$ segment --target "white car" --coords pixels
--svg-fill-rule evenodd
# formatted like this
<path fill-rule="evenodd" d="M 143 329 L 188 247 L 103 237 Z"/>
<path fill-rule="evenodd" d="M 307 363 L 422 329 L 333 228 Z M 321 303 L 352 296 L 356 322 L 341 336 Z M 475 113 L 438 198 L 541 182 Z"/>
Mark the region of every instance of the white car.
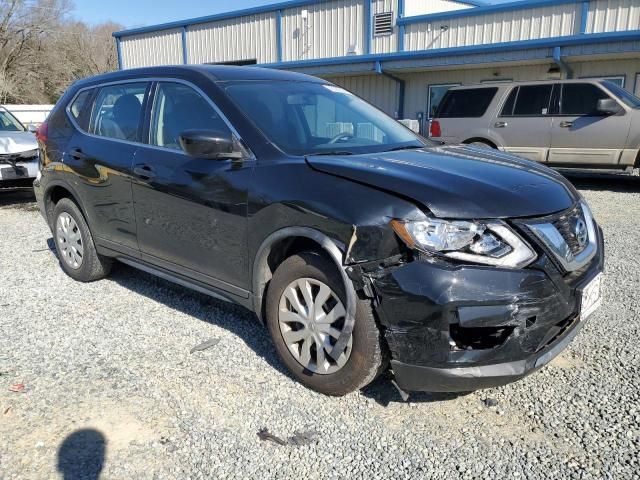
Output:
<path fill-rule="evenodd" d="M 0 188 L 31 185 L 38 172 L 39 166 L 39 157 L 37 141 L 33 132 L 26 128 L 17 118 L 4 108 L 0 106 Z"/>

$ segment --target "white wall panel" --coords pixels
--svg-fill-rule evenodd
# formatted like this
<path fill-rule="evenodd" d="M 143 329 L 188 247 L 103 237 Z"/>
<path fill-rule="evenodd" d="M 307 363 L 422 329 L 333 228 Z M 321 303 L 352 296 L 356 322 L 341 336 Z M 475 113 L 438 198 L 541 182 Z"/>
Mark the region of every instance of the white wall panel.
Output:
<path fill-rule="evenodd" d="M 361 76 L 345 76 L 327 77 L 328 80 L 350 91 L 372 103 L 389 115 L 394 116 L 396 112 L 398 104 L 398 96 L 399 92 L 397 82 L 382 75 L 365 75 Z"/>
<path fill-rule="evenodd" d="M 124 68 L 133 68 L 149 66 L 162 65 L 183 64 L 181 39 L 182 35 L 182 29 L 174 29 L 123 37 L 121 40 L 122 64 Z"/>
<path fill-rule="evenodd" d="M 591 0 L 589 7 L 589 12 L 587 24 L 587 33 L 595 33 L 634 30 L 640 29 L 640 0 Z"/>
<path fill-rule="evenodd" d="M 453 1 L 443 0 L 405 0 L 405 16 L 415 16 L 436 13 L 471 8 L 473 8 L 469 5 Z"/>
<path fill-rule="evenodd" d="M 410 24 L 406 26 L 405 41 L 405 50 L 414 50 L 433 49 L 536 39 L 578 34 L 580 25 L 579 14 L 580 10 L 573 4 L 563 4 L 544 7 L 501 12 L 475 16 L 453 18 L 431 23 L 424 23 Z M 449 29 L 442 29 L 443 25 Z"/>
<path fill-rule="evenodd" d="M 364 53 L 364 11 L 363 0 L 340 0 L 338 1 L 329 1 L 283 10 L 282 17 L 282 34 L 283 56 L 284 61 L 345 56 L 353 47 L 359 55 Z M 307 11 L 307 19 L 303 18 L 302 11 Z"/>
<path fill-rule="evenodd" d="M 276 16 L 275 11 L 261 14 L 253 15 L 201 24 L 188 27 L 187 36 L 188 63 L 213 63 L 255 59 L 259 63 L 277 62 L 276 41 Z"/>
<path fill-rule="evenodd" d="M 398 27 L 394 25 L 398 14 L 397 5 L 397 0 L 372 0 L 371 13 L 372 16 L 378 13 L 393 12 L 393 33 L 388 35 L 383 35 L 373 36 L 371 42 L 371 53 L 388 53 L 397 51 L 397 43 Z"/>

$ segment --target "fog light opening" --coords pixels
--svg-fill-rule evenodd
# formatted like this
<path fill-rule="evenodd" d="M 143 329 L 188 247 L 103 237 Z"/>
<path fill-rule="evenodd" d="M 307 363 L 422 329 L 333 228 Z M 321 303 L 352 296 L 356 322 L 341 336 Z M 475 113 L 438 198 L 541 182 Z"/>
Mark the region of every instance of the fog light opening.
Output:
<path fill-rule="evenodd" d="M 466 328 L 462 327 L 458 324 L 450 325 L 450 346 L 452 351 L 460 351 L 487 350 L 496 348 L 502 345 L 514 331 L 515 327 L 513 326 L 492 327 Z"/>

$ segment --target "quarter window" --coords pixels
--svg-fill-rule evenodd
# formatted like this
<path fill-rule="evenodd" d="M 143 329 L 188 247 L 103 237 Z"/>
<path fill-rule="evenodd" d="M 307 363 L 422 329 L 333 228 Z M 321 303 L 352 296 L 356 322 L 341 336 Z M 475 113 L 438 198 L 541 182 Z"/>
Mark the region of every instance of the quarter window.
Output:
<path fill-rule="evenodd" d="M 546 115 L 549 113 L 549 109 L 553 85 L 548 84 L 546 85 L 540 85 L 520 86 L 518 92 L 513 113 L 514 116 L 535 116 Z"/>
<path fill-rule="evenodd" d="M 478 118 L 483 116 L 491 103 L 499 88 L 478 88 L 474 89 L 455 90 L 447 92 L 436 114 L 436 118 Z"/>
<path fill-rule="evenodd" d="M 600 116 L 601 114 L 597 112 L 597 104 L 599 100 L 610 98 L 604 91 L 592 84 L 565 84 L 562 86 L 561 107 L 561 115 L 588 116 Z"/>
<path fill-rule="evenodd" d="M 130 141 L 138 141 L 142 112 L 142 106 L 147 86 L 146 82 L 105 86 L 101 89 L 97 97 L 93 111 L 93 115 L 90 125 L 90 132 L 104 137 Z"/>
<path fill-rule="evenodd" d="M 214 131 L 229 134 L 229 128 L 212 105 L 193 89 L 183 84 L 166 82 L 158 84 L 154 102 L 150 134 L 150 144 L 171 149 L 181 150 L 180 141 L 180 136 L 184 131 L 196 129 Z"/>
<path fill-rule="evenodd" d="M 445 84 L 443 85 L 430 85 L 428 88 L 428 117 L 433 118 L 437 111 L 445 95 L 449 89 L 455 86 L 457 86 L 460 84 Z"/>
<path fill-rule="evenodd" d="M 89 108 L 89 102 L 93 94 L 94 90 L 90 89 L 91 90 L 84 90 L 78 94 L 69 108 L 69 112 L 74 119 L 79 123 L 82 129 L 86 129 L 87 117 L 88 112 L 85 111 Z M 82 123 L 81 117 L 85 120 Z"/>

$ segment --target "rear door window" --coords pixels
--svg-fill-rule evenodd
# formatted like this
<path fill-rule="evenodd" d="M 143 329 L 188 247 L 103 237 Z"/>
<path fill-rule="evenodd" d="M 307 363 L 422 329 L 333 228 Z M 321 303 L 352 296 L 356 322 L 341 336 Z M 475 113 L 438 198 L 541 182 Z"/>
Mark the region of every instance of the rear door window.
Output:
<path fill-rule="evenodd" d="M 608 94 L 596 86 L 588 83 L 583 84 L 575 83 L 562 85 L 561 106 L 560 110 L 561 115 L 582 116 L 600 116 L 601 114 L 597 112 L 597 105 L 599 100 L 611 98 Z"/>
<path fill-rule="evenodd" d="M 493 88 L 484 88 L 457 90 L 451 90 L 447 92 L 436 114 L 436 118 L 478 118 L 483 116 L 491 103 L 499 88 L 495 87 Z"/>
<path fill-rule="evenodd" d="M 518 92 L 513 113 L 514 116 L 537 116 L 550 114 L 549 113 L 553 84 L 547 84 L 545 85 L 538 85 L 520 86 Z"/>
<path fill-rule="evenodd" d="M 90 132 L 96 135 L 126 141 L 139 141 L 140 128 L 143 111 L 143 105 L 148 85 L 147 81 L 137 83 L 128 83 L 106 86 L 100 89 L 95 101 L 90 126 Z"/>
<path fill-rule="evenodd" d="M 204 130 L 213 131 L 225 134 L 230 134 L 230 129 L 217 111 L 210 103 L 191 87 L 180 83 L 162 82 L 157 86 L 153 107 L 150 134 L 150 144 L 157 146 L 178 150 L 182 149 L 180 142 L 180 135 L 187 130 Z"/>

